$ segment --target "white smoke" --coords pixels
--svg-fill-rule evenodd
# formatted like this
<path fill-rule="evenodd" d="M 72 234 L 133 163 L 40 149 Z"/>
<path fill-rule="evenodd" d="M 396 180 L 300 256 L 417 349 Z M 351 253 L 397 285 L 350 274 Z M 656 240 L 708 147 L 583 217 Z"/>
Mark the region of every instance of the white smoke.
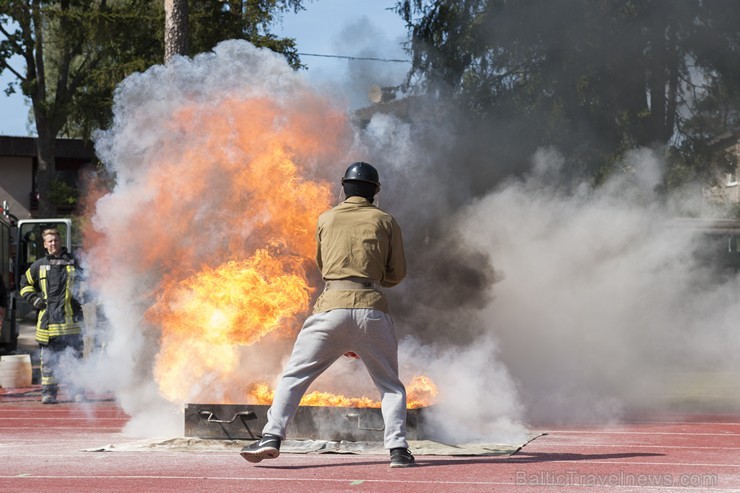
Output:
<path fill-rule="evenodd" d="M 625 160 L 625 172 L 597 190 L 585 185 L 571 193 L 557 187 L 558 166 L 566 165 L 555 152 L 540 152 L 534 171 L 523 179 L 510 181 L 462 211 L 460 233 L 489 254 L 505 278 L 496 287 L 496 297 L 479 313 L 500 341 L 501 358 L 517 383 L 530 420 L 578 421 L 617 418 L 624 412 L 676 405 L 667 400 L 679 376 L 705 370 L 737 372 L 740 367 L 736 349 L 740 346 L 740 336 L 735 328 L 740 305 L 736 295 L 739 281 L 736 274 L 723 282 L 713 281 L 709 268 L 696 262 L 695 252 L 704 245 L 697 230 L 676 226 L 676 211 L 659 199 L 654 191 L 660 179 L 660 161 L 653 152 L 645 150 L 632 153 Z M 679 202 L 686 208 L 686 197 Z"/>
<path fill-rule="evenodd" d="M 95 363 L 96 390 L 111 389 L 132 419 L 126 430 L 133 434 L 182 434 L 181 403 L 171 403 L 162 397 L 153 376 L 153 367 L 160 348 L 159 329 L 145 319 L 145 313 L 155 302 L 163 275 L 171 268 L 196 271 L 204 264 L 233 260 L 216 258 L 231 237 L 248 244 L 259 220 L 233 204 L 244 197 L 235 197 L 233 176 L 202 165 L 212 161 L 234 162 L 233 166 L 248 162 L 250 155 L 240 147 L 238 124 L 249 123 L 249 117 L 230 113 L 226 100 L 273 100 L 287 107 L 300 107 L 302 95 L 311 90 L 300 76 L 289 68 L 282 57 L 242 42 L 224 42 L 211 52 L 192 59 L 178 58 L 166 66 L 155 66 L 144 73 L 131 75 L 117 88 L 114 108 L 115 120 L 112 128 L 95 136 L 97 154 L 117 181 L 114 190 L 97 201 L 92 219 L 95 231 L 107 240 L 87 252 L 90 276 L 98 278 L 97 295 L 108 331 L 102 352 L 89 359 Z M 286 341 L 268 341 L 266 349 L 244 348 L 242 358 L 250 363 L 242 372 L 256 379 L 270 379 L 278 370 Z M 196 254 L 177 266 L 168 265 L 167 251 L 175 252 L 180 245 L 190 245 Z M 301 162 L 310 172 L 319 175 L 325 171 L 315 167 L 328 153 L 320 151 Z M 223 113 L 217 128 L 203 128 L 198 112 Z M 325 112 L 316 111 L 311 124 L 321 126 Z M 191 382 L 194 393 L 210 382 Z M 201 193 L 187 194 L 189 185 L 197 185 Z M 219 155 L 202 156 L 214 148 L 213 141 Z M 310 116 L 314 108 L 304 108 Z M 276 129 L 283 123 L 274 121 Z"/>
<path fill-rule="evenodd" d="M 401 119 L 377 114 L 365 128 L 351 127 L 349 140 L 326 133 L 326 144 L 315 149 L 316 156 L 298 156 L 314 178 L 335 182 L 349 162 L 365 159 L 378 167 L 383 185 L 377 204 L 395 215 L 403 230 L 410 270 L 408 280 L 388 292 L 399 336 L 402 379 L 425 373 L 438 383 L 441 395 L 432 421 L 441 440 L 520 440 L 526 422 L 559 419 L 582 420 L 618 417 L 625 408 L 638 407 L 659 392 L 677 367 L 738 369 L 738 334 L 733 325 L 740 314 L 737 277 L 722 284 L 709 284 L 707 272 L 693 262 L 696 234 L 669 226 L 675 211 L 658 200 L 654 190 L 661 177 L 660 159 L 646 150 L 633 154 L 624 162 L 625 173 L 598 189 L 588 186 L 563 188 L 558 180 L 560 167 L 568 165 L 553 151 L 541 151 L 530 175 L 504 182 L 484 196 L 473 199 L 459 163 L 439 161 L 452 142 L 441 118 Z M 287 111 L 301 110 L 309 124 L 320 129 L 326 120 L 322 106 L 303 107 L 299 95 L 319 92 L 275 54 L 233 40 L 191 60 L 182 58 L 125 79 L 116 94 L 114 127 L 96 137 L 97 154 L 116 178 L 116 188 L 97 202 L 92 220 L 97 232 L 119 242 L 106 249 L 85 252 L 106 270 L 92 273 L 106 279 L 97 292 L 109 329 L 103 352 L 92 357 L 86 385 L 113 391 L 132 420 L 128 432 L 140 434 L 180 434 L 182 411 L 161 396 L 151 373 L 159 347 L 158 332 L 143 317 L 167 265 L 141 266 L 150 249 L 168 248 L 180 242 L 197 243 L 198 257 L 182 268 L 193 268 L 219 248 L 227 232 L 240 227 L 246 242 L 253 227 L 249 208 L 232 217 L 228 212 L 230 175 L 201 176 L 187 156 L 217 133 L 239 132 L 240 120 L 228 119 L 218 128 L 193 127 L 173 133 L 166 123 L 185 108 L 251 95 L 277 101 Z M 242 351 L 243 379 L 257 376 L 275 381 L 290 350 L 290 341 L 272 341 Z M 173 217 L 157 217 L 153 191 L 142 180 L 158 158 L 175 152 L 182 174 L 160 176 L 171 183 L 173 203 L 184 203 Z M 374 397 L 376 391 L 359 362 L 341 359 L 311 387 Z M 209 183 L 206 192 L 196 197 L 180 195 L 178 182 L 195 178 Z M 164 246 L 149 242 L 155 225 Z M 222 155 L 249 160 L 229 146 Z M 137 221 L 154 214 L 139 228 Z"/>
<path fill-rule="evenodd" d="M 402 220 L 414 272 L 397 293 L 402 296 L 401 329 L 423 338 L 425 351 L 411 350 L 409 355 L 425 354 L 426 368 L 441 384 L 446 397 L 439 405 L 440 423 L 464 422 L 475 431 L 484 423 L 510 422 L 508 433 L 522 430 L 518 423 L 609 421 L 630 412 L 660 408 L 681 411 L 717 409 L 729 404 L 721 392 L 732 392 L 721 375 L 738 374 L 740 338 L 735 328 L 740 306 L 737 296 L 740 279 L 735 271 L 716 272 L 721 253 L 708 243 L 701 228 L 687 226 L 676 218 L 704 211 L 699 185 L 692 185 L 669 196 L 659 193 L 664 166 L 660 153 L 646 148 L 627 154 L 617 175 L 601 186 L 564 184 L 561 177 L 567 162 L 554 150 L 541 150 L 534 158 L 530 173 L 506 180 L 475 200 L 465 188 L 464 166 L 442 161 L 435 151 L 446 146 L 445 126 L 418 119 L 409 124 L 384 115 L 376 115 L 362 134 L 362 140 L 390 176 L 391 196 L 384 192 L 380 198 Z M 684 382 L 698 379 L 703 388 L 699 393 Z M 496 405 L 494 416 L 484 416 L 483 406 Z M 479 436 L 502 436 L 495 433 L 479 432 Z M 718 263 L 705 263 L 708 254 Z"/>

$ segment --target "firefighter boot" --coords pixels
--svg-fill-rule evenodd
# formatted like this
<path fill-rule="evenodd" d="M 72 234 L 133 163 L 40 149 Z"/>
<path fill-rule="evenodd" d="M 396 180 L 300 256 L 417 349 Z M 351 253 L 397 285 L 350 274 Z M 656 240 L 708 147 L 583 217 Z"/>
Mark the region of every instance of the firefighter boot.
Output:
<path fill-rule="evenodd" d="M 56 395 L 51 393 L 42 393 L 42 404 L 56 404 L 57 402 Z"/>
<path fill-rule="evenodd" d="M 55 384 L 51 385 L 42 385 L 41 395 L 42 397 L 42 404 L 57 404 L 57 396 L 58 386 Z"/>

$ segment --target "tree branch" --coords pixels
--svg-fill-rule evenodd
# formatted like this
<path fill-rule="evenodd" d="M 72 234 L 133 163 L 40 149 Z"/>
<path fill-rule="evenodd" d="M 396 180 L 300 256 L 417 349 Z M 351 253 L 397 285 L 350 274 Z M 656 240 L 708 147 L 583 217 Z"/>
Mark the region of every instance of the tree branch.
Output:
<path fill-rule="evenodd" d="M 0 67 L 11 72 L 18 80 L 25 83 L 26 79 L 23 75 L 8 64 L 6 60 L 0 60 Z"/>

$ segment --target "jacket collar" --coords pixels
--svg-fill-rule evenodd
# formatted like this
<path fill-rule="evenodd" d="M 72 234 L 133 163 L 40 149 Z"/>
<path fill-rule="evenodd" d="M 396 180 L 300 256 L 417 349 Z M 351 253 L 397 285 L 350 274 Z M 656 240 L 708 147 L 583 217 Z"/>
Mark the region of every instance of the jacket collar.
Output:
<path fill-rule="evenodd" d="M 367 198 L 366 198 L 359 196 L 351 196 L 346 198 L 344 202 L 346 203 L 362 205 L 372 205 Z"/>
<path fill-rule="evenodd" d="M 50 259 L 57 258 L 64 258 L 68 256 L 68 253 L 66 247 L 62 247 L 60 252 L 58 255 L 54 256 L 47 252 L 46 257 Z"/>

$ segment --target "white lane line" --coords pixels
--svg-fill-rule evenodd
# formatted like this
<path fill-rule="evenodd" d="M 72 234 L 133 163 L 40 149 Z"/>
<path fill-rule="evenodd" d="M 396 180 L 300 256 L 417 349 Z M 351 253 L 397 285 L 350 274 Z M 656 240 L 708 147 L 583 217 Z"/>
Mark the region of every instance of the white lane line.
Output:
<path fill-rule="evenodd" d="M 415 480 L 367 479 L 363 480 L 351 479 L 310 478 L 306 477 L 299 478 L 273 477 L 269 478 L 244 476 L 234 477 L 210 476 L 175 476 L 171 475 L 163 476 L 148 475 L 114 476 L 98 476 L 54 475 L 32 476 L 23 474 L 14 476 L 6 476 L 0 475 L 0 479 L 12 479 L 17 481 L 30 480 L 61 480 L 65 479 L 74 480 L 153 480 L 160 479 L 167 480 L 208 481 L 259 481 L 264 482 L 317 483 L 351 484 L 370 483 L 378 485 L 388 484 L 407 485 L 416 485 L 479 486 L 491 486 L 524 487 L 530 489 L 534 486 L 562 486 L 556 483 L 550 484 L 535 484 L 525 481 L 460 481 L 438 480 Z M 652 491 L 692 491 L 692 486 L 650 485 L 618 485 L 604 485 L 615 491 L 623 490 Z M 734 488 L 702 487 L 701 492 L 706 493 L 738 493 L 740 489 Z M 593 490 L 596 485 L 592 484 L 567 484 L 568 490 L 581 489 Z M 593 475 L 608 479 L 609 474 L 599 475 Z"/>
<path fill-rule="evenodd" d="M 539 436 L 546 437 L 554 436 L 561 437 L 571 434 L 582 435 L 660 435 L 675 436 L 673 435 L 698 436 L 712 436 L 733 437 L 740 436 L 740 432 L 715 432 L 711 433 L 693 432 L 670 432 L 648 431 L 588 431 L 566 430 L 559 430 L 555 431 L 548 431 Z"/>
<path fill-rule="evenodd" d="M 567 447 L 583 449 L 588 447 L 599 448 L 613 448 L 621 450 L 627 448 L 653 448 L 664 449 L 668 448 L 673 449 L 702 450 L 725 450 L 729 451 L 736 450 L 740 450 L 740 447 L 728 447 L 706 446 L 681 446 L 661 444 L 652 445 L 636 444 L 589 444 L 585 445 L 582 443 L 552 443 L 548 445 L 552 448 L 560 448 Z"/>

